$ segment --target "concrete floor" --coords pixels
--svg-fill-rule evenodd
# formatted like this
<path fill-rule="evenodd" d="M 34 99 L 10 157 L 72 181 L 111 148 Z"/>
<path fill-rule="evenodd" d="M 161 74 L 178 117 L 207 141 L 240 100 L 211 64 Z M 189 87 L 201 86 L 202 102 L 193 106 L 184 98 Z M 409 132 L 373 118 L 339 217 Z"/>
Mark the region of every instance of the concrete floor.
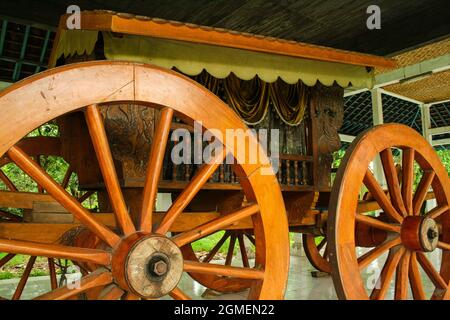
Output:
<path fill-rule="evenodd" d="M 337 299 L 331 277 L 327 276 L 318 278 L 313 278 L 310 272 L 315 270 L 310 264 L 307 259 L 301 252 L 300 255 L 291 256 L 289 279 L 285 298 L 295 300 L 310 300 Z M 49 290 L 49 277 L 35 277 L 29 279 L 23 294 L 22 299 L 29 299 L 34 297 Z M 192 280 L 188 275 L 184 274 L 182 279 L 179 285 L 182 290 L 194 299 L 200 299 L 205 292 L 205 288 Z M 11 297 L 17 285 L 18 279 L 0 281 L 0 296 L 7 298 Z M 375 261 L 367 268 L 367 272 L 363 276 L 369 283 L 377 279 L 380 268 L 385 257 Z M 243 299 L 247 296 L 245 291 L 240 293 L 221 295 L 208 294 L 203 298 L 210 299 L 221 299 L 225 300 L 232 299 Z M 428 278 L 423 273 L 422 277 L 426 293 L 431 293 L 433 287 Z M 436 265 L 436 261 L 439 261 L 440 250 L 437 250 L 429 255 L 429 259 Z M 394 281 L 392 280 L 391 289 L 386 298 L 392 298 Z M 239 260 L 235 263 L 239 266 Z"/>

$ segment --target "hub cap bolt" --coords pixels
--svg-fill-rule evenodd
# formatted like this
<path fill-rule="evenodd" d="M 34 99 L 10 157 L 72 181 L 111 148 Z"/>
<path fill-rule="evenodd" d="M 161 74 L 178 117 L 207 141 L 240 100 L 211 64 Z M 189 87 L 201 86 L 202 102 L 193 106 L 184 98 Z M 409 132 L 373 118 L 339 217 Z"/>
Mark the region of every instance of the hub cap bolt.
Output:
<path fill-rule="evenodd" d="M 163 261 L 159 261 L 154 264 L 154 268 L 153 272 L 157 275 L 160 276 L 164 275 L 167 271 L 168 267 L 166 263 Z"/>

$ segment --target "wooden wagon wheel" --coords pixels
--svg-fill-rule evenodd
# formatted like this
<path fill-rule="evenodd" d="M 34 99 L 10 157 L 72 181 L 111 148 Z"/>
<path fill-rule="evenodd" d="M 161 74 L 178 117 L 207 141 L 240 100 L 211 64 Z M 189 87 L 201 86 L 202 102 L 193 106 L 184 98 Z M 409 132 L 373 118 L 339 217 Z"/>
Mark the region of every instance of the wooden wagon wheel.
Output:
<path fill-rule="evenodd" d="M 81 279 L 80 285 L 75 289 L 62 287 L 43 295 L 38 299 L 65 299 L 84 291 L 97 287 L 106 287 L 100 296 L 107 299 L 125 297 L 158 298 L 168 294 L 175 299 L 188 299 L 187 295 L 177 287 L 183 271 L 219 275 L 251 281 L 248 299 L 280 299 L 284 296 L 289 264 L 289 245 L 287 221 L 280 189 L 269 165 L 260 160 L 255 164 L 248 164 L 248 152 L 238 152 L 231 141 L 222 141 L 227 129 L 247 129 L 239 117 L 213 94 L 189 79 L 174 72 L 151 66 L 131 63 L 102 61 L 68 65 L 47 71 L 26 79 L 4 90 L 0 96 L 0 108 L 3 113 L 3 120 L 0 124 L 0 155 L 5 154 L 38 183 L 97 237 L 103 242 L 98 248 L 86 248 L 13 240 L 0 239 L 0 251 L 75 260 L 97 266 L 96 270 Z M 99 221 L 75 199 L 66 192 L 15 144 L 34 128 L 70 111 L 84 110 L 90 134 L 117 222 L 117 230 L 112 230 Z M 142 208 L 138 225 L 134 225 L 127 210 L 117 176 L 99 108 L 105 104 L 118 102 L 144 105 L 162 110 L 161 116 L 150 155 L 144 190 Z M 158 226 L 153 226 L 153 208 L 171 122 L 173 114 L 190 124 L 195 120 L 201 120 L 205 129 L 214 129 L 215 138 L 225 144 L 225 149 L 214 156 L 213 161 L 202 166 L 164 216 Z M 185 208 L 229 152 L 236 160 L 235 169 L 249 205 L 236 211 L 185 231 L 170 239 L 167 235 Z M 184 260 L 179 248 L 198 239 L 239 221 L 250 217 L 253 224 L 256 248 L 256 268 L 251 268 L 217 265 Z M 34 116 L 25 118 L 21 110 L 24 104 L 28 107 L 27 113 Z M 251 144 L 252 136 L 247 136 L 247 146 Z M 11 123 L 16 126 L 18 130 L 10 130 Z"/>
<path fill-rule="evenodd" d="M 302 234 L 303 247 L 306 255 L 309 261 L 313 267 L 322 272 L 331 273 L 331 266 L 329 262 L 329 248 L 328 243 L 326 237 L 320 237 L 320 242 L 316 243 L 317 236 L 313 234 Z"/>
<path fill-rule="evenodd" d="M 395 299 L 407 299 L 410 287 L 413 299 L 448 299 L 450 295 L 448 288 L 450 279 L 450 181 L 449 176 L 433 148 L 414 130 L 403 125 L 393 124 L 385 124 L 374 128 L 360 135 L 348 149 L 339 169 L 334 183 L 330 205 L 328 225 L 328 235 L 333 279 L 338 296 L 343 299 L 382 299 L 392 292 Z M 358 197 L 362 185 L 366 186 L 383 211 L 379 218 L 373 216 L 356 213 Z M 369 168 L 370 162 L 380 154 L 388 189 L 388 196 Z M 420 212 L 430 186 L 436 199 L 437 206 L 424 214 Z M 401 184 L 396 173 L 392 151 L 394 147 L 402 150 L 402 175 Z M 372 280 L 373 274 L 367 278 L 367 269 L 371 263 L 379 264 L 381 273 Z M 415 192 L 413 188 L 415 164 L 419 166 L 423 174 Z M 363 243 L 366 248 L 371 243 L 372 248 L 363 254 L 357 247 Z M 430 253 L 440 261 L 440 266 L 435 267 L 429 258 Z M 428 293 L 422 279 L 429 279 L 430 289 Z"/>
<path fill-rule="evenodd" d="M 221 237 L 207 255 L 199 259 L 196 255 L 191 244 L 182 247 L 181 250 L 185 259 L 205 263 L 210 263 L 227 240 L 229 240 L 229 245 L 227 251 L 225 260 L 223 260 L 221 264 L 225 266 L 230 266 L 233 262 L 235 249 L 237 246 L 241 259 L 239 262 L 243 267 L 248 268 L 250 267 L 250 263 L 245 243 L 245 239 L 249 239 L 248 240 L 254 248 L 255 240 L 251 232 L 246 230 L 226 230 Z M 248 289 L 251 285 L 251 281 L 240 279 L 225 277 L 219 275 L 209 274 L 194 273 L 188 273 L 193 279 L 209 289 L 222 293 L 239 292 Z"/>

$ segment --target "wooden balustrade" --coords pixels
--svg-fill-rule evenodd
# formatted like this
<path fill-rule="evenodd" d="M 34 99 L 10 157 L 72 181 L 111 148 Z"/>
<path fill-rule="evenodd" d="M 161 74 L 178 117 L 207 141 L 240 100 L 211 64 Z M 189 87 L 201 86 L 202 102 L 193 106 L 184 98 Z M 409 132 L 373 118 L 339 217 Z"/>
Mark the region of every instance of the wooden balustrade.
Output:
<path fill-rule="evenodd" d="M 313 156 L 309 155 L 279 154 L 278 169 L 276 175 L 280 185 L 285 188 L 293 188 L 302 186 L 313 187 Z M 164 172 L 161 180 L 177 182 L 189 181 L 201 165 L 193 164 L 183 164 L 177 165 L 168 160 L 165 165 Z M 238 184 L 239 182 L 234 172 L 233 172 L 230 164 L 222 164 L 208 180 L 208 184 Z M 193 134 L 193 127 L 189 125 L 181 123 L 172 123 L 171 129 L 185 129 Z M 168 150 L 167 159 L 170 159 L 170 150 Z M 172 141 L 174 146 L 180 141 Z"/>

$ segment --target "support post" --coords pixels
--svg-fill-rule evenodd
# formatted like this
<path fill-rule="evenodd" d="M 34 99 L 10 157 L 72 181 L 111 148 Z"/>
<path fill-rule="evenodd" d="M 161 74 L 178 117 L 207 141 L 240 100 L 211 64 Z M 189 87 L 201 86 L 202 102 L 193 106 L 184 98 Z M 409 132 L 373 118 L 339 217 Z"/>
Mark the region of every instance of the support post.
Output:
<path fill-rule="evenodd" d="M 382 93 L 380 89 L 376 88 L 371 90 L 372 111 L 373 117 L 373 126 L 379 125 L 384 123 L 383 115 L 382 98 Z M 382 166 L 380 157 L 378 156 L 374 160 L 372 164 L 372 168 L 375 176 L 379 182 L 383 187 L 386 187 L 386 183 Z"/>
<path fill-rule="evenodd" d="M 431 129 L 430 105 L 428 104 L 422 104 L 420 105 L 421 111 L 422 129 L 422 133 L 425 139 L 431 144 L 432 144 L 432 136 L 430 131 Z"/>
<path fill-rule="evenodd" d="M 432 139 L 431 126 L 430 107 L 432 106 L 429 104 L 422 104 L 420 105 L 421 111 L 422 129 L 422 133 L 426 141 L 432 145 L 433 143 Z M 428 210 L 428 208 L 432 208 L 436 206 L 436 204 L 437 204 L 435 199 L 431 200 L 425 201 L 425 210 Z"/>

